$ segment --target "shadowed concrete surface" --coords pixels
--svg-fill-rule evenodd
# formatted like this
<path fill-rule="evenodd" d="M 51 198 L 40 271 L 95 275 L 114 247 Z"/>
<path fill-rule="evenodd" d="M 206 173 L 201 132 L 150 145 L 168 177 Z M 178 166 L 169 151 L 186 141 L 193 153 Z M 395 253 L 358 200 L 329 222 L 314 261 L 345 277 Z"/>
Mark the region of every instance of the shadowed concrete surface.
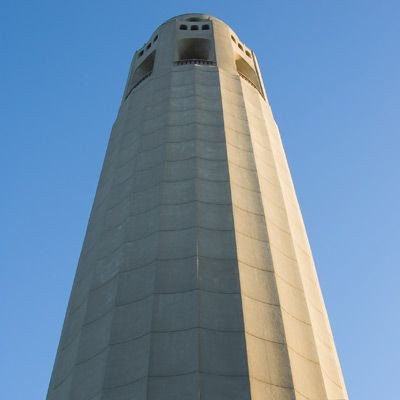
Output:
<path fill-rule="evenodd" d="M 348 399 L 303 222 L 278 131 L 269 106 L 254 54 L 226 24 L 208 15 L 190 14 L 173 18 L 159 27 L 144 46 L 135 53 L 120 109 L 112 131 L 71 294 L 48 392 L 47 400 L 219 400 L 298 399 L 331 400 Z"/>

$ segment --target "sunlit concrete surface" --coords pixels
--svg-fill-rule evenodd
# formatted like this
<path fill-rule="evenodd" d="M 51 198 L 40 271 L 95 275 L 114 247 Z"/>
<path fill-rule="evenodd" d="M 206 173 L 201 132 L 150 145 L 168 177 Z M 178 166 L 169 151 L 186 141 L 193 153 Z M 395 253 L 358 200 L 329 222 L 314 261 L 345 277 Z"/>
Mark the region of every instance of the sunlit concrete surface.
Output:
<path fill-rule="evenodd" d="M 231 400 L 348 399 L 310 249 L 280 137 L 270 109 L 254 53 L 225 23 L 206 15 L 191 14 L 173 18 L 160 26 L 135 54 L 117 118 L 112 131 L 67 311 L 47 398 L 51 400 Z"/>

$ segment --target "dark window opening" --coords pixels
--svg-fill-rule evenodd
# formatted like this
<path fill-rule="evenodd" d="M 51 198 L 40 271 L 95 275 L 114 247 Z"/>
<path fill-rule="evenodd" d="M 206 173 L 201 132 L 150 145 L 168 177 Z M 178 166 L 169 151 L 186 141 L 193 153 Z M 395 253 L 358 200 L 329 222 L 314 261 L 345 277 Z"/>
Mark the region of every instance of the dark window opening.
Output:
<path fill-rule="evenodd" d="M 239 42 L 238 46 L 240 50 L 241 49 L 243 52 L 243 47 Z"/>
<path fill-rule="evenodd" d="M 135 70 L 131 77 L 130 82 L 127 93 L 126 98 L 128 97 L 132 90 L 136 87 L 145 79 L 152 73 L 154 67 L 155 55 L 156 51 L 153 51 L 153 52 L 149 54 Z"/>
<path fill-rule="evenodd" d="M 209 30 L 210 26 L 209 28 L 209 25 L 202 25 L 202 30 Z"/>
<path fill-rule="evenodd" d="M 193 22 L 198 22 L 202 20 L 200 18 L 192 17 L 187 19 L 186 20 L 186 21 Z"/>
<path fill-rule="evenodd" d="M 150 43 L 146 46 L 146 50 L 150 49 L 151 45 L 151 43 Z"/>
<path fill-rule="evenodd" d="M 264 97 L 260 83 L 256 72 L 251 65 L 246 62 L 242 57 L 238 56 L 239 57 L 236 61 L 236 67 L 239 74 L 261 93 L 263 97 Z"/>
<path fill-rule="evenodd" d="M 157 41 L 158 37 L 158 35 L 156 35 L 153 40 L 153 44 L 154 43 Z"/>
<path fill-rule="evenodd" d="M 187 25 L 180 25 L 180 30 L 187 30 Z"/>
<path fill-rule="evenodd" d="M 142 49 L 139 53 L 139 57 L 143 56 L 144 51 Z"/>
<path fill-rule="evenodd" d="M 178 61 L 187 60 L 209 60 L 210 46 L 210 40 L 206 39 L 198 38 L 192 38 L 188 39 L 183 39 L 179 41 L 178 50 Z"/>
<path fill-rule="evenodd" d="M 251 54 L 247 49 L 245 52 L 247 56 L 251 58 Z"/>
<path fill-rule="evenodd" d="M 199 30 L 199 29 L 198 25 L 192 25 L 191 28 L 191 30 Z"/>
<path fill-rule="evenodd" d="M 234 36 L 232 35 L 231 34 L 231 38 L 234 43 L 236 43 L 236 40 Z"/>

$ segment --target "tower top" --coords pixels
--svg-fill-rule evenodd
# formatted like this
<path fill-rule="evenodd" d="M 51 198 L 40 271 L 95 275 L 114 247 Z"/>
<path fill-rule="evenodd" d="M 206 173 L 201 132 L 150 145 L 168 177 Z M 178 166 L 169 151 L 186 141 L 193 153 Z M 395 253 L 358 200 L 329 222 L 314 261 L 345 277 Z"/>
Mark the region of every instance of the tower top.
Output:
<path fill-rule="evenodd" d="M 164 22 L 167 23 L 174 20 L 185 20 L 191 22 L 198 22 L 204 20 L 215 20 L 223 23 L 227 25 L 225 22 L 220 19 L 208 14 L 198 13 L 187 13 L 183 14 L 177 15 L 173 17 Z"/>
<path fill-rule="evenodd" d="M 127 99 L 132 91 L 145 79 L 149 77 L 161 77 L 177 67 L 187 65 L 206 65 L 210 67 L 217 67 L 222 70 L 235 75 L 239 74 L 245 79 L 266 99 L 265 93 L 255 54 L 226 23 L 215 17 L 200 13 L 187 13 L 172 17 L 157 27 L 144 44 L 136 50 L 133 58 L 130 75 L 123 99 Z"/>

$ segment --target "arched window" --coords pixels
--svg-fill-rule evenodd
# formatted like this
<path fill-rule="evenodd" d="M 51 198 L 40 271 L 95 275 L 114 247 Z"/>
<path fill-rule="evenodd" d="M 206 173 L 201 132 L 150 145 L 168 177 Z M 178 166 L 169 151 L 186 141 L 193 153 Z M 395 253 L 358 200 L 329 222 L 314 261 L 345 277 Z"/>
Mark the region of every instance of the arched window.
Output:
<path fill-rule="evenodd" d="M 146 50 L 150 49 L 151 45 L 151 43 L 150 43 L 146 46 Z"/>
<path fill-rule="evenodd" d="M 238 45 L 239 49 L 243 51 L 243 46 L 239 43 Z"/>
<path fill-rule="evenodd" d="M 240 75 L 259 91 L 262 96 L 264 96 L 262 90 L 259 79 L 256 72 L 252 66 L 243 58 L 241 56 L 237 55 L 237 59 L 235 60 L 236 64 L 236 67 L 239 74 Z"/>
<path fill-rule="evenodd" d="M 182 24 L 181 26 L 180 24 L 180 30 L 187 30 L 187 25 Z"/>
<path fill-rule="evenodd" d="M 127 91 L 125 98 L 126 99 L 132 91 L 135 88 L 144 80 L 151 75 L 154 67 L 155 57 L 156 52 L 153 51 L 137 66 L 132 75 L 128 86 Z"/>
<path fill-rule="evenodd" d="M 251 58 L 252 57 L 251 54 L 247 49 L 245 52 L 247 56 Z"/>
<path fill-rule="evenodd" d="M 153 44 L 154 43 L 157 41 L 158 37 L 158 35 L 156 35 L 153 40 Z"/>
<path fill-rule="evenodd" d="M 206 25 L 202 25 L 202 30 L 209 30 L 209 28 L 210 28 L 208 24 L 204 24 Z"/>
<path fill-rule="evenodd" d="M 186 38 L 188 39 L 183 39 L 179 41 L 178 50 L 178 61 L 191 60 L 209 60 L 210 46 L 210 40 L 201 38 Z"/>
<path fill-rule="evenodd" d="M 232 35 L 231 34 L 231 38 L 234 43 L 236 43 L 236 40 L 234 36 Z"/>
<path fill-rule="evenodd" d="M 192 25 L 191 28 L 191 30 L 199 30 L 199 29 L 198 25 Z"/>

